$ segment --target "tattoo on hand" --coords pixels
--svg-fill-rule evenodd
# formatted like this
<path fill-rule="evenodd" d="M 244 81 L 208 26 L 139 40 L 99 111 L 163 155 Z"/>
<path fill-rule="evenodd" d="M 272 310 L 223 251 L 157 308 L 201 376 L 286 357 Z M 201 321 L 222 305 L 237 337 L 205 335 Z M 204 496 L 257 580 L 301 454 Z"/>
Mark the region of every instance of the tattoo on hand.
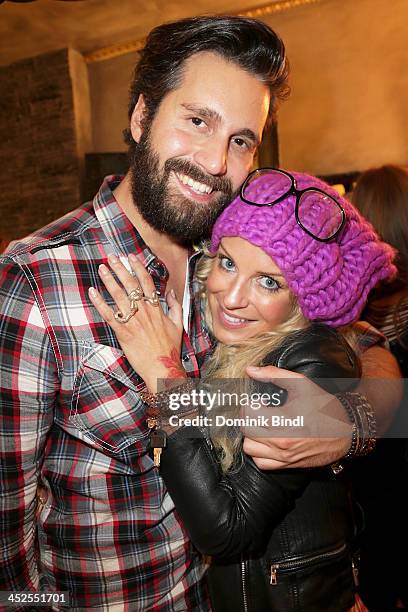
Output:
<path fill-rule="evenodd" d="M 170 356 L 164 355 L 159 357 L 159 362 L 166 367 L 169 372 L 169 378 L 185 378 L 186 376 L 185 372 L 180 362 L 179 354 L 175 348 L 171 350 Z"/>

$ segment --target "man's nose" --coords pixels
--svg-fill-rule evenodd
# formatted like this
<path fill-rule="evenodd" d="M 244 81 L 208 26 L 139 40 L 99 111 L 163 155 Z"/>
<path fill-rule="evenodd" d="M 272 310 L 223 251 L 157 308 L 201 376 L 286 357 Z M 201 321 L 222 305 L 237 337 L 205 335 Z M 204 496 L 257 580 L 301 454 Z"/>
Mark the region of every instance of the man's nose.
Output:
<path fill-rule="evenodd" d="M 228 144 L 221 138 L 215 138 L 208 139 L 204 145 L 196 152 L 194 158 L 196 163 L 199 165 L 208 173 L 215 176 L 217 175 L 222 176 L 226 174 L 227 170 L 227 166 Z"/>

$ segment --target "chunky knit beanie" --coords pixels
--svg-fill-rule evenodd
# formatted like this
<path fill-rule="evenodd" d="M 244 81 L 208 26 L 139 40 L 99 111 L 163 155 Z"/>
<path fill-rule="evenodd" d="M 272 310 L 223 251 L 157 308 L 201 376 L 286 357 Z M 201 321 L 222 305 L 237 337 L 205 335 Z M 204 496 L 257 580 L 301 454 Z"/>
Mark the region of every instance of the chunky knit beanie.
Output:
<path fill-rule="evenodd" d="M 333 328 L 357 321 L 365 304 L 369 291 L 381 280 L 391 280 L 396 274 L 396 268 L 393 263 L 395 252 L 391 246 L 381 241 L 371 225 L 361 216 L 348 200 L 339 196 L 337 192 L 321 180 L 305 174 L 291 173 L 296 180 L 298 190 L 318 187 L 339 202 L 345 211 L 346 221 L 340 233 L 330 242 L 320 242 L 306 233 L 297 222 L 295 216 L 296 197 L 291 194 L 273 206 L 258 206 L 245 203 L 238 195 L 220 215 L 212 229 L 211 252 L 216 251 L 223 237 L 240 237 L 263 249 L 280 268 L 292 293 L 297 297 L 300 308 L 307 320 L 323 322 Z M 258 203 L 270 202 L 280 196 L 279 187 L 268 177 L 260 175 L 254 182 L 252 189 Z M 318 228 L 319 218 L 311 220 Z M 317 207 L 311 215 L 320 214 Z"/>

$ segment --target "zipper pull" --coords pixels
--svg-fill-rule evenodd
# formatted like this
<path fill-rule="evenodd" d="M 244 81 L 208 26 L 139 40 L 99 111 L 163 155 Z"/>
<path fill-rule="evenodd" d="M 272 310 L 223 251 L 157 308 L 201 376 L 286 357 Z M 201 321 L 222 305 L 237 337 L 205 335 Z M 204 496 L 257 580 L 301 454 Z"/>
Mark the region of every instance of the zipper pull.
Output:
<path fill-rule="evenodd" d="M 154 466 L 159 469 L 160 465 L 160 462 L 162 450 L 166 447 L 167 443 L 167 436 L 165 432 L 161 429 L 159 429 L 159 421 L 156 416 L 152 416 L 147 418 L 147 425 L 150 431 L 150 448 L 153 449 L 153 454 Z"/>
<path fill-rule="evenodd" d="M 270 584 L 273 585 L 277 585 L 277 571 L 279 567 L 279 564 L 272 564 L 271 567 Z"/>
<path fill-rule="evenodd" d="M 151 430 L 150 437 L 150 445 L 153 450 L 154 456 L 154 466 L 158 469 L 160 466 L 160 462 L 162 450 L 166 447 L 167 441 L 167 436 L 165 432 L 160 429 L 156 428 Z"/>

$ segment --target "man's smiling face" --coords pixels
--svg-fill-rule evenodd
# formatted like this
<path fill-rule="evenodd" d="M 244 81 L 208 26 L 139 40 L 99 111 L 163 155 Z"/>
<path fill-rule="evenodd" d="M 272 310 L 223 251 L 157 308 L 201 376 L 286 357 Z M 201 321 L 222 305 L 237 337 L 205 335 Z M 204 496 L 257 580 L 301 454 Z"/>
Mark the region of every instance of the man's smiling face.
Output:
<path fill-rule="evenodd" d="M 154 228 L 172 235 L 184 242 L 190 242 L 208 234 L 219 211 L 232 197 L 239 188 L 251 167 L 254 155 L 261 138 L 268 112 L 270 98 L 268 88 L 255 76 L 212 52 L 201 52 L 192 56 L 185 62 L 180 85 L 164 97 L 150 125 L 143 129 L 144 101 L 141 95 L 133 113 L 131 123 L 132 136 L 139 145 L 136 149 L 131 163 L 132 193 L 136 206 L 145 218 Z"/>

